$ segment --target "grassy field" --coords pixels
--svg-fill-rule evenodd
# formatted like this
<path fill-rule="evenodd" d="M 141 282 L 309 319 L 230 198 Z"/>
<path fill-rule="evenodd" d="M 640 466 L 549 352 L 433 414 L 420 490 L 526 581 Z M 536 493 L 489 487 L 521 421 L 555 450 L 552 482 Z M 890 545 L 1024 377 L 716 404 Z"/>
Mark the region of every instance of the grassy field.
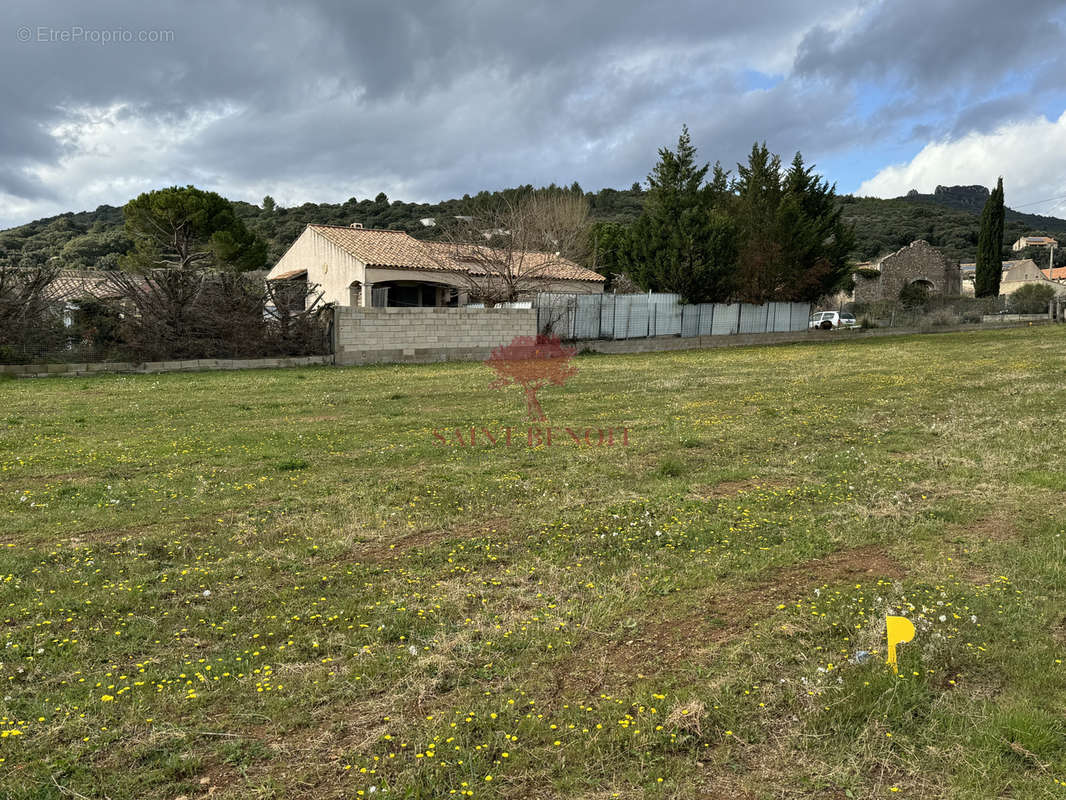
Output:
<path fill-rule="evenodd" d="M 0 601 L 3 611 L 0 795 L 5 798 L 337 798 L 372 797 L 583 798 L 1066 798 L 1066 447 L 1060 415 L 1066 404 L 1066 326 L 815 345 L 576 359 L 577 377 L 540 395 L 554 438 L 530 448 L 520 391 L 490 389 L 491 371 L 477 364 L 128 376 L 0 382 Z M 915 641 L 901 648 L 898 677 L 883 664 L 885 613 L 905 614 L 918 626 Z M 612 429 L 611 444 L 583 443 L 589 429 Z"/>

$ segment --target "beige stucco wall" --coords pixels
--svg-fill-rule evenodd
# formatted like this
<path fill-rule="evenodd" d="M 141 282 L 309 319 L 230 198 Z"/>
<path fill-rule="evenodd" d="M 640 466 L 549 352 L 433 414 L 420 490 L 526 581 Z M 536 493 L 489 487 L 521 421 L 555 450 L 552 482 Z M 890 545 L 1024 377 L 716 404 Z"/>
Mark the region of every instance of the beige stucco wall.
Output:
<path fill-rule="evenodd" d="M 542 292 L 588 294 L 602 294 L 604 291 L 605 281 L 590 281 L 568 280 L 566 281 L 558 281 L 542 286 L 538 286 L 536 292 Z"/>
<path fill-rule="evenodd" d="M 297 239 L 268 274 L 268 280 L 294 270 L 306 270 L 308 281 L 318 285 L 323 293 L 323 302 L 349 305 L 349 287 L 353 281 L 364 281 L 365 265 L 350 254 L 313 230 L 308 228 Z"/>

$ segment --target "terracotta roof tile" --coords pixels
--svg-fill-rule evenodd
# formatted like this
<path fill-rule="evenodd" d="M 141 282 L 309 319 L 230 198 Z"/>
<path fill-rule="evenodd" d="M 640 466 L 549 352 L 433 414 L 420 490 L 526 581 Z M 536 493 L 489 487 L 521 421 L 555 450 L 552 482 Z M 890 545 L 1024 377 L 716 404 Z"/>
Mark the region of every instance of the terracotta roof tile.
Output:
<path fill-rule="evenodd" d="M 294 269 L 277 275 L 268 280 L 286 280 L 295 278 L 301 275 L 306 275 L 308 269 Z"/>
<path fill-rule="evenodd" d="M 74 301 L 88 298 L 103 299 L 121 297 L 121 291 L 109 283 L 107 272 L 99 270 L 60 270 L 53 281 L 49 285 L 46 291 L 50 298 L 57 301 Z"/>
<path fill-rule="evenodd" d="M 447 270 L 447 267 L 431 259 L 422 243 L 402 231 L 394 231 L 311 224 L 309 227 L 328 240 L 368 265 L 436 270 Z"/>
<path fill-rule="evenodd" d="M 516 271 L 526 270 L 540 277 L 556 280 L 577 280 L 595 282 L 606 281 L 605 277 L 591 270 L 584 268 L 568 259 L 545 252 L 533 251 L 526 251 L 521 256 L 515 255 Z M 478 260 L 486 260 L 493 252 L 490 248 L 478 246 L 479 255 L 470 254 L 465 259 L 462 250 L 456 254 L 456 246 L 440 242 L 425 242 L 426 249 L 439 260 L 448 260 L 459 265 L 465 271 L 484 272 L 477 264 Z"/>
<path fill-rule="evenodd" d="M 361 261 L 372 266 L 448 271 L 468 272 L 477 267 L 469 259 L 455 258 L 454 246 L 438 242 L 423 242 L 401 231 L 381 230 L 312 224 L 308 227 Z M 573 262 L 547 253 L 527 252 L 521 260 L 521 268 L 532 270 L 544 278 L 603 282 L 605 277 Z"/>

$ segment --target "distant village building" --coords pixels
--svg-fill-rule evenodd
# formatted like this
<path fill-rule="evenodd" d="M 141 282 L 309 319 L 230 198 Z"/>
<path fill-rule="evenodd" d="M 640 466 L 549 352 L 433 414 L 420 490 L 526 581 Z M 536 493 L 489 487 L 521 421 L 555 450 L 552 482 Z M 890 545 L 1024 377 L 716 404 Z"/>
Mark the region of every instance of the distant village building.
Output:
<path fill-rule="evenodd" d="M 962 290 L 960 269 L 958 264 L 948 259 L 938 250 L 923 240 L 918 240 L 873 264 L 869 265 L 864 271 L 874 270 L 879 274 L 873 275 L 857 272 L 854 276 L 855 285 L 854 300 L 861 303 L 898 299 L 902 290 L 909 285 L 918 284 L 925 286 L 929 292 L 950 296 L 958 296 Z"/>
<path fill-rule="evenodd" d="M 1026 259 L 1018 261 L 1005 262 L 1000 285 L 1000 295 L 1010 295 L 1026 284 L 1038 284 L 1051 286 L 1059 293 L 1066 292 L 1066 287 L 1052 281 L 1047 277 L 1045 270 L 1040 269 L 1032 259 Z"/>
<path fill-rule="evenodd" d="M 1050 280 L 1057 283 L 1066 283 L 1066 267 L 1058 267 L 1049 269 L 1042 270 L 1043 274 Z"/>
<path fill-rule="evenodd" d="M 1022 236 L 1012 244 L 1012 251 L 1017 252 L 1023 250 L 1028 247 L 1054 247 L 1058 244 L 1056 239 L 1046 236 Z"/>
<path fill-rule="evenodd" d="M 1000 295 L 1011 294 L 1023 285 L 1030 283 L 1053 285 L 1058 293 L 1066 292 L 1066 287 L 1062 283 L 1066 276 L 1066 268 L 1058 268 L 1054 270 L 1040 269 L 1032 259 L 1003 261 L 1000 288 Z M 962 295 L 975 296 L 976 263 L 962 263 L 960 267 L 963 279 Z"/>

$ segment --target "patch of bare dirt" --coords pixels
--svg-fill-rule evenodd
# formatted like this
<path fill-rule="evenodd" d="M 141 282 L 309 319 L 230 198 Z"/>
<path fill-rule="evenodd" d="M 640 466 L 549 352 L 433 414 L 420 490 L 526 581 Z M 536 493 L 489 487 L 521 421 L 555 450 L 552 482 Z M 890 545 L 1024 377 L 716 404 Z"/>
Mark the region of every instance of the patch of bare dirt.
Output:
<path fill-rule="evenodd" d="M 1004 514 L 995 514 L 978 521 L 969 528 L 970 535 L 981 541 L 1009 541 L 1019 536 L 1019 530 L 1014 519 Z"/>
<path fill-rule="evenodd" d="M 672 669 L 699 649 L 731 640 L 749 630 L 754 623 L 769 616 L 778 604 L 795 602 L 819 586 L 903 577 L 905 570 L 875 545 L 836 552 L 822 558 L 774 570 L 762 580 L 728 593 L 711 594 L 684 613 L 672 618 L 648 622 L 632 639 L 620 640 L 601 634 L 602 639 L 590 639 L 576 649 L 556 672 L 556 690 L 579 689 L 594 693 L 610 682 L 635 678 L 639 674 L 658 674 Z"/>
<path fill-rule="evenodd" d="M 509 519 L 502 517 L 495 517 L 480 523 L 470 523 L 446 529 L 429 529 L 402 536 L 390 542 L 383 541 L 363 543 L 351 552 L 346 559 L 366 563 L 377 563 L 401 557 L 413 551 L 429 549 L 442 541 L 453 539 L 467 539 L 493 532 L 497 533 L 506 532 L 510 526 Z"/>
<path fill-rule="evenodd" d="M 762 481 L 755 479 L 744 479 L 746 480 L 724 481 L 712 486 L 698 486 L 693 488 L 693 495 L 701 499 L 715 499 L 728 497 L 761 489 L 772 489 L 786 487 L 785 483 L 777 481 Z"/>
<path fill-rule="evenodd" d="M 959 578 L 971 584 L 980 585 L 991 583 L 995 578 L 994 568 L 988 563 L 996 560 L 987 552 L 983 552 L 985 547 L 1014 541 L 1022 535 L 1017 516 L 1003 511 L 999 511 L 969 525 L 959 526 L 955 546 L 947 552 L 957 566 L 957 574 Z"/>
<path fill-rule="evenodd" d="M 1061 644 L 1066 644 L 1066 618 L 1065 618 L 1052 630 L 1053 638 Z"/>

